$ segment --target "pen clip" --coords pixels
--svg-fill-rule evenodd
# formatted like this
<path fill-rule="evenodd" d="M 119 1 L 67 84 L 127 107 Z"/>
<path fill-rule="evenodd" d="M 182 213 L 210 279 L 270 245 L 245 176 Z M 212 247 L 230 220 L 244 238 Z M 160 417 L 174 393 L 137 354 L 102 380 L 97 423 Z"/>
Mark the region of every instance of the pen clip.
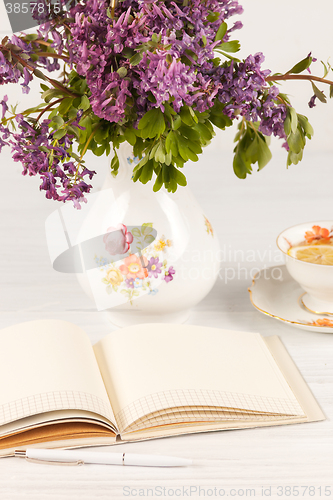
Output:
<path fill-rule="evenodd" d="M 36 459 L 27 457 L 25 451 L 15 450 L 14 455 L 15 457 L 19 457 L 24 458 L 29 462 L 34 463 L 51 465 L 70 466 L 80 466 L 84 464 L 85 463 L 81 460 L 80 460 L 73 462 L 51 461 L 44 460 L 40 459 Z"/>

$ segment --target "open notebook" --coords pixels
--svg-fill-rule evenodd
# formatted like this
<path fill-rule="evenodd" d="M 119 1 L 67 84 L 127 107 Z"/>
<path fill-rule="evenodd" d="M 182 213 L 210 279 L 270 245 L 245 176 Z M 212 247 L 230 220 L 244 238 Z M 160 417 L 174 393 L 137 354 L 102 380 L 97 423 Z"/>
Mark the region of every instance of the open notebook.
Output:
<path fill-rule="evenodd" d="M 257 333 L 231 331 L 188 325 L 153 324 L 133 326 L 112 332 L 93 347 L 86 333 L 77 326 L 67 322 L 54 320 L 41 320 L 13 326 L 0 331 L 0 456 L 12 455 L 15 449 L 29 447 L 67 447 L 112 444 L 116 442 L 138 440 L 196 432 L 296 423 L 323 420 L 324 416 L 310 391 L 278 337 L 263 338 Z"/>

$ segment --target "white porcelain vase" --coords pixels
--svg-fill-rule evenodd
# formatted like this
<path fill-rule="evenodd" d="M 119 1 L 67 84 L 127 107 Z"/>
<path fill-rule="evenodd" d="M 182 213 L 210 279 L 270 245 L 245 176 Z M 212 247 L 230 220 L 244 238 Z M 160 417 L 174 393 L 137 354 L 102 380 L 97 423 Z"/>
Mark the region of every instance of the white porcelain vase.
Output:
<path fill-rule="evenodd" d="M 95 269 L 76 275 L 85 292 L 95 300 L 98 309 L 106 310 L 111 322 L 120 327 L 138 323 L 157 322 L 181 323 L 187 321 L 191 309 L 203 299 L 213 287 L 219 271 L 219 243 L 211 225 L 188 187 L 184 188 L 179 187 L 176 193 L 169 193 L 163 188 L 155 194 L 151 184 L 134 183 L 132 179 L 134 164 L 138 161 L 133 157 L 132 148 L 125 142 L 119 149 L 120 168 L 116 178 L 109 174 L 100 193 L 94 199 L 79 232 L 79 241 L 90 240 L 116 229 L 121 239 L 121 252 L 114 260 L 105 258 L 94 250 Z M 103 236 L 104 252 L 111 249 L 107 236 Z"/>

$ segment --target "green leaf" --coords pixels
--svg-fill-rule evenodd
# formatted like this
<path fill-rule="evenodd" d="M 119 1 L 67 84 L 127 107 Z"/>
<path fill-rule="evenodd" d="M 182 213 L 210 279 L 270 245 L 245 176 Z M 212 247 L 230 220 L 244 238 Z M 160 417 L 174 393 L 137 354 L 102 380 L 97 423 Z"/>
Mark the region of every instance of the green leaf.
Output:
<path fill-rule="evenodd" d="M 30 41 L 34 41 L 38 39 L 39 37 L 39 35 L 35 34 L 27 34 L 29 35 L 25 35 L 25 40 Z"/>
<path fill-rule="evenodd" d="M 239 125 L 239 132 L 237 135 L 238 141 L 239 141 L 234 151 L 235 153 L 233 164 L 235 174 L 241 179 L 245 179 L 247 175 L 252 173 L 252 164 L 258 163 L 258 170 L 261 170 L 270 160 L 272 156 L 267 143 L 267 138 L 261 133 L 257 131 L 258 126 L 255 123 L 244 122 Z M 243 125 L 246 123 L 246 129 Z"/>
<path fill-rule="evenodd" d="M 48 103 L 55 97 L 63 96 L 63 92 L 61 90 L 55 89 L 48 89 L 42 93 L 42 99 L 44 99 L 44 101 Z"/>
<path fill-rule="evenodd" d="M 57 130 L 54 134 L 53 137 L 58 140 L 64 137 L 67 133 L 68 132 L 64 129 L 59 129 L 61 130 Z"/>
<path fill-rule="evenodd" d="M 68 116 L 70 120 L 75 120 L 77 115 L 78 109 L 76 107 L 72 106 L 69 110 L 68 112 Z"/>
<path fill-rule="evenodd" d="M 170 131 L 166 139 L 165 144 L 166 149 L 167 153 L 172 153 L 173 156 L 178 156 L 178 154 L 179 154 L 177 141 L 175 133 L 172 131 Z"/>
<path fill-rule="evenodd" d="M 198 123 L 198 119 L 195 112 L 191 106 L 190 105 L 189 110 L 194 122 L 197 124 Z"/>
<path fill-rule="evenodd" d="M 142 136 L 144 139 L 151 138 L 160 137 L 165 129 L 165 125 L 164 116 L 160 108 L 153 108 L 145 114 L 138 124 L 138 128 L 142 131 Z"/>
<path fill-rule="evenodd" d="M 301 150 L 300 153 L 297 154 L 292 151 L 289 151 L 287 161 L 287 166 L 289 166 L 292 164 L 296 165 L 297 164 L 302 160 L 303 156 L 303 150 Z"/>
<path fill-rule="evenodd" d="M 153 190 L 155 193 L 160 190 L 163 185 L 163 181 L 162 168 L 161 170 L 157 177 L 154 185 Z"/>
<path fill-rule="evenodd" d="M 78 131 L 77 127 L 67 126 L 67 130 L 69 133 L 74 135 L 78 141 L 80 141 L 80 137 L 79 130 Z"/>
<path fill-rule="evenodd" d="M 140 238 L 141 237 L 141 233 L 140 229 L 136 228 L 133 228 L 131 231 L 132 235 L 136 238 Z"/>
<path fill-rule="evenodd" d="M 181 126 L 182 121 L 180 116 L 178 114 L 173 121 L 172 126 L 173 129 L 176 130 Z"/>
<path fill-rule="evenodd" d="M 181 135 L 177 135 L 176 137 L 178 146 L 178 150 L 180 155 L 185 161 L 185 162 L 189 160 L 190 158 L 190 151 L 187 145 L 187 142 L 185 138 Z"/>
<path fill-rule="evenodd" d="M 58 113 L 61 115 L 65 115 L 71 107 L 72 105 L 73 99 L 71 98 L 65 98 L 60 104 L 58 108 Z"/>
<path fill-rule="evenodd" d="M 151 180 L 153 174 L 154 168 L 154 162 L 153 160 L 149 160 L 144 166 L 141 172 L 140 179 L 140 181 L 144 184 Z"/>
<path fill-rule="evenodd" d="M 298 114 L 298 120 L 305 133 L 306 137 L 309 139 L 311 139 L 314 134 L 314 132 L 313 128 L 309 122 L 307 117 L 306 117 L 302 115 Z"/>
<path fill-rule="evenodd" d="M 88 110 L 90 107 L 90 102 L 88 97 L 86 96 L 88 95 L 83 95 L 81 99 L 80 106 L 79 104 L 79 109 L 82 109 L 84 111 Z"/>
<path fill-rule="evenodd" d="M 119 73 L 120 78 L 125 78 L 127 74 L 127 70 L 126 68 L 122 66 L 123 67 L 120 67 L 117 71 L 118 75 Z"/>
<path fill-rule="evenodd" d="M 105 145 L 101 145 L 101 146 L 94 148 L 93 151 L 94 155 L 98 156 L 98 157 L 103 155 L 105 151 Z"/>
<path fill-rule="evenodd" d="M 168 166 L 163 165 L 162 170 L 162 176 L 164 184 L 167 184 L 170 180 L 170 171 Z"/>
<path fill-rule="evenodd" d="M 226 42 L 218 46 L 218 49 L 224 52 L 231 53 L 235 53 L 239 51 L 240 49 L 240 42 L 236 40 L 232 41 Z"/>
<path fill-rule="evenodd" d="M 185 176 L 181 171 L 174 167 L 173 166 L 173 171 L 175 179 L 178 185 L 183 186 L 183 187 L 187 185 L 186 177 Z"/>
<path fill-rule="evenodd" d="M 258 160 L 257 158 L 258 164 L 258 169 L 259 171 L 263 169 L 271 159 L 272 158 L 272 154 L 267 144 L 265 139 L 260 138 L 258 141 Z"/>
<path fill-rule="evenodd" d="M 185 105 L 185 106 L 182 107 L 179 113 L 179 114 L 181 118 L 182 122 L 191 127 L 191 126 L 195 124 L 195 121 L 193 117 L 189 107 Z"/>
<path fill-rule="evenodd" d="M 215 42 L 223 40 L 224 37 L 227 31 L 227 23 L 225 22 L 223 22 L 218 29 L 214 40 Z"/>
<path fill-rule="evenodd" d="M 325 94 L 312 82 L 311 81 L 314 93 L 319 100 L 323 103 L 327 103 L 327 100 Z"/>
<path fill-rule="evenodd" d="M 207 17 L 207 21 L 212 22 L 210 23 L 217 21 L 219 19 L 220 15 L 220 13 L 218 12 L 210 12 L 208 16 Z"/>
<path fill-rule="evenodd" d="M 232 125 L 232 122 L 229 117 L 228 117 L 222 112 L 214 111 L 213 107 L 209 118 L 212 123 L 217 127 L 223 130 L 227 127 Z"/>
<path fill-rule="evenodd" d="M 133 146 L 135 145 L 136 141 L 136 135 L 132 128 L 128 128 L 126 127 L 124 131 L 124 136 L 127 142 Z"/>
<path fill-rule="evenodd" d="M 195 126 L 194 130 L 195 130 L 198 132 L 201 139 L 201 142 L 205 143 L 205 145 L 213 138 L 213 134 L 210 130 L 205 124 L 199 123 Z"/>
<path fill-rule="evenodd" d="M 233 168 L 235 173 L 237 177 L 241 179 L 245 179 L 247 175 L 252 173 L 251 164 L 248 160 L 247 162 L 241 152 L 242 151 L 236 150 L 236 153 L 234 157 L 233 164 Z"/>
<path fill-rule="evenodd" d="M 43 80 L 47 80 L 46 76 L 39 70 L 36 68 L 33 72 L 36 77 L 41 79 Z M 21 56 L 22 58 L 22 55 Z"/>
<path fill-rule="evenodd" d="M 139 64 L 141 61 L 143 57 L 143 53 L 139 52 L 137 53 L 129 59 L 129 62 L 131 66 L 135 66 Z"/>
<path fill-rule="evenodd" d="M 307 57 L 298 63 L 290 70 L 286 73 L 288 74 L 292 73 L 293 74 L 298 74 L 302 72 L 308 68 L 311 64 L 312 62 L 312 58 L 313 57 L 309 56 Z"/>
<path fill-rule="evenodd" d="M 161 163 L 165 163 L 165 153 L 164 148 L 161 142 L 158 146 L 158 147 L 155 154 L 155 161 Z"/>
<path fill-rule="evenodd" d="M 179 133 L 180 133 L 191 141 L 196 142 L 199 144 L 200 142 L 200 136 L 198 132 L 191 127 L 184 125 L 182 125 L 179 129 Z"/>
<path fill-rule="evenodd" d="M 228 59 L 238 63 L 241 62 L 240 59 L 236 58 L 232 56 L 231 56 L 225 52 L 217 49 L 215 49 L 217 52 L 221 54 Z"/>
<path fill-rule="evenodd" d="M 87 140 L 90 136 L 92 132 L 92 121 L 90 116 L 87 116 L 80 120 L 79 125 L 85 128 L 83 129 L 85 130 L 79 130 L 80 138 L 80 144 L 86 143 Z"/>
<path fill-rule="evenodd" d="M 287 137 L 290 135 L 291 131 L 291 119 L 290 114 L 288 109 L 287 114 L 284 124 L 284 130 Z"/>
<path fill-rule="evenodd" d="M 294 135 L 296 133 L 298 125 L 298 119 L 296 111 L 294 108 L 290 107 L 289 110 L 291 122 L 291 131 Z"/>
<path fill-rule="evenodd" d="M 58 115 L 57 115 L 52 118 L 52 123 L 51 121 L 50 127 L 54 128 L 58 128 L 64 125 L 64 121 L 62 117 Z"/>
<path fill-rule="evenodd" d="M 111 166 L 111 172 L 112 170 L 113 174 L 117 174 L 119 167 L 119 159 L 117 154 L 115 150 L 114 153 L 114 155 L 111 161 L 110 168 Z"/>
<path fill-rule="evenodd" d="M 290 150 L 295 153 L 298 154 L 301 152 L 305 145 L 305 141 L 303 136 L 302 138 L 302 134 L 298 128 L 296 132 L 297 133 L 291 133 L 287 140 Z"/>

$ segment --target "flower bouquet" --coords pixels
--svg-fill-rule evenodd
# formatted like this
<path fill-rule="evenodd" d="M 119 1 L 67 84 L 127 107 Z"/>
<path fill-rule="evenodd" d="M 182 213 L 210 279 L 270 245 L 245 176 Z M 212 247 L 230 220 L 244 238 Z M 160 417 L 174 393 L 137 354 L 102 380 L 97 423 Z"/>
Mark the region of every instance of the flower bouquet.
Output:
<path fill-rule="evenodd" d="M 258 53 L 241 60 L 236 57 L 241 45 L 232 35 L 243 26 L 240 21 L 230 22 L 233 15 L 241 14 L 242 9 L 237 0 L 124 0 L 120 1 L 92 0 L 71 1 L 65 5 L 64 0 L 59 0 L 58 10 L 48 3 L 49 15 L 32 35 L 21 33 L 3 39 L 0 44 L 0 85 L 20 82 L 23 93 L 29 93 L 29 83 L 35 78 L 41 79 L 41 102 L 22 112 L 9 105 L 7 96 L 1 97 L 0 148 L 10 146 L 14 161 L 22 163 L 24 175 L 41 176 L 40 189 L 45 191 L 47 198 L 62 201 L 72 200 L 77 208 L 92 187 L 90 183 L 95 173 L 85 165 L 84 154 L 90 150 L 97 156 L 114 152 L 111 162 L 111 170 L 116 176 L 119 165 L 117 150 L 122 142 L 128 141 L 139 160 L 133 167 L 133 180 L 146 183 L 152 180 L 154 192 L 164 186 L 171 192 L 187 183 L 181 167 L 189 160 L 197 161 L 204 148 L 214 138 L 214 126 L 223 129 L 238 121 L 233 167 L 238 178 L 246 178 L 256 163 L 261 170 L 270 160 L 269 138 L 273 135 L 281 139 L 283 147 L 287 150 L 287 165 L 296 164 L 301 160 L 307 139 L 311 139 L 313 130 L 307 118 L 297 113 L 286 94 L 281 93 L 275 83 L 292 79 L 309 81 L 312 86 L 311 108 L 317 100 L 326 102 L 325 94 L 317 87 L 317 82 L 328 84 L 333 95 L 333 82 L 326 78 L 331 69 L 330 64 L 324 64 L 324 75 L 320 77 L 311 75 L 310 67 L 314 60 L 310 54 L 284 74 L 274 74 L 263 68 L 264 54 Z M 57 72 L 57 77 L 51 77 L 50 72 Z"/>

